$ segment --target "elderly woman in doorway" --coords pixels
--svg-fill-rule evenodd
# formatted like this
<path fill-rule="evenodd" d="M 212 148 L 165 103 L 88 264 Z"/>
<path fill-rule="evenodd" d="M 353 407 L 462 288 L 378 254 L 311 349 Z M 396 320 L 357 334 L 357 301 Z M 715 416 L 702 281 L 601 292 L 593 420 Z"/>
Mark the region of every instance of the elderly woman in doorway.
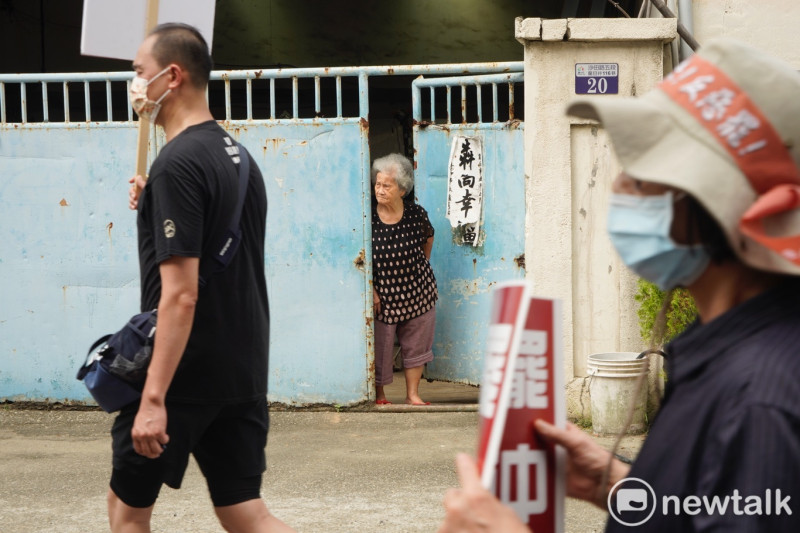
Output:
<path fill-rule="evenodd" d="M 374 160 L 371 173 L 376 202 L 373 207 L 372 222 L 373 278 L 375 352 L 376 404 L 389 404 L 383 387 L 393 382 L 393 360 L 395 335 L 401 348 L 406 386 L 406 405 L 428 405 L 420 398 L 418 390 L 424 365 L 434 359 L 432 349 L 435 324 L 435 303 L 438 297 L 436 282 L 429 260 L 433 243 L 434 231 L 425 209 L 412 201 L 403 201 L 414 186 L 413 168 L 410 161 L 401 154 L 391 154 Z"/>

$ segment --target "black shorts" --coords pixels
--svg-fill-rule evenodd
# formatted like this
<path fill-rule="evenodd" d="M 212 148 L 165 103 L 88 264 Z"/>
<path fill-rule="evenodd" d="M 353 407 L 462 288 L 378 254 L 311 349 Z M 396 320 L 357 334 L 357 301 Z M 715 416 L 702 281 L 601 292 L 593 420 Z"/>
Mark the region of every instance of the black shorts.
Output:
<path fill-rule="evenodd" d="M 265 450 L 269 425 L 268 405 L 265 397 L 254 401 L 229 405 L 208 405 L 167 402 L 167 432 L 170 440 L 161 456 L 154 460 L 137 454 L 133 447 L 131 429 L 138 410 L 138 402 L 123 408 L 112 425 L 113 470 L 110 488 L 122 501 L 131 507 L 148 507 L 153 504 L 163 483 L 175 489 L 180 487 L 190 455 L 194 456 L 206 480 L 215 506 L 230 505 L 259 497 L 261 477 L 266 468 Z"/>

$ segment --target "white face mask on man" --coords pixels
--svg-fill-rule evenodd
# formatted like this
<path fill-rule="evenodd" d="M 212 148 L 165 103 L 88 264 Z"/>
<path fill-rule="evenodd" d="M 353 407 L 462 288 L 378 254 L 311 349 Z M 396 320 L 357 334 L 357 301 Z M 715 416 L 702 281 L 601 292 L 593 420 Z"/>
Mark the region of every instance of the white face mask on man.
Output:
<path fill-rule="evenodd" d="M 147 87 L 154 81 L 170 69 L 169 65 L 149 80 L 144 79 L 137 75 L 132 80 L 129 91 L 129 98 L 132 107 L 139 117 L 154 122 L 161 107 L 161 103 L 166 96 L 172 91 L 168 89 L 155 101 L 149 100 L 147 94 Z"/>

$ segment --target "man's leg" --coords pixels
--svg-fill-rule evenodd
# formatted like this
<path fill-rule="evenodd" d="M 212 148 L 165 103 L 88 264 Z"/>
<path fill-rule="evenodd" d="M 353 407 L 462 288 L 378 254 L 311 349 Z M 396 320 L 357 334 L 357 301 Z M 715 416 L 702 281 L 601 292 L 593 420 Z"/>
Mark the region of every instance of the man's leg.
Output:
<path fill-rule="evenodd" d="M 296 531 L 271 514 L 263 500 L 259 498 L 232 505 L 215 507 L 215 511 L 223 528 L 230 533 L 292 533 Z"/>
<path fill-rule="evenodd" d="M 163 473 L 163 465 L 161 460 L 151 460 L 137 454 L 134 449 L 131 434 L 132 424 L 138 410 L 138 402 L 122 409 L 115 419 L 111 429 L 113 458 L 113 465 L 107 498 L 107 504 L 110 528 L 113 533 L 149 533 L 151 515 L 162 485 Z M 189 461 L 187 452 L 185 461 Z M 172 446 L 172 453 L 177 446 Z"/>
<path fill-rule="evenodd" d="M 113 490 L 109 489 L 107 498 L 108 508 L 109 523 L 112 533 L 150 533 L 150 522 L 154 505 L 144 508 L 137 508 L 129 506 L 120 500 Z"/>
<path fill-rule="evenodd" d="M 281 533 L 295 531 L 271 514 L 260 496 L 263 474 L 266 469 L 265 451 L 269 426 L 268 404 L 265 396 L 254 401 L 225 406 L 213 424 L 208 428 L 194 451 L 195 458 L 206 479 L 211 499 L 220 522 L 226 531 L 238 533 L 273 532 Z"/>

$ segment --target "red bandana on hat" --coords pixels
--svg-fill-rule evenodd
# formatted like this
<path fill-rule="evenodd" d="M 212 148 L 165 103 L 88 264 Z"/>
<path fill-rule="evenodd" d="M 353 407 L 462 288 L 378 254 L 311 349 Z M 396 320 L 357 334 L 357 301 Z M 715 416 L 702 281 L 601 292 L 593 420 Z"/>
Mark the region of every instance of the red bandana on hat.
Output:
<path fill-rule="evenodd" d="M 696 53 L 692 58 L 678 66 L 659 86 L 669 97 L 693 116 L 725 149 L 759 195 L 759 197 L 741 218 L 739 227 L 742 233 L 794 263 L 800 265 L 800 235 L 785 237 L 770 237 L 764 230 L 762 219 L 800 207 L 800 172 L 775 129 L 746 93 L 722 71 Z"/>

